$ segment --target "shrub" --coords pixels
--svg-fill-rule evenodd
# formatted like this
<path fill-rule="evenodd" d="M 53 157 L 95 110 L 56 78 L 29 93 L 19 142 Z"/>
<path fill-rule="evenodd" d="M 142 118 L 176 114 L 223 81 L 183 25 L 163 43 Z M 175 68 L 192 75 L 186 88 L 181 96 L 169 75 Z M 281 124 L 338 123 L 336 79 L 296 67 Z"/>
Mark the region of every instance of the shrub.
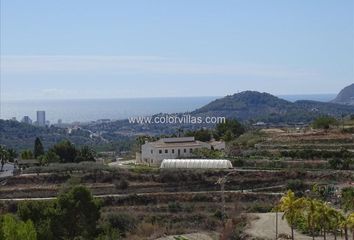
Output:
<path fill-rule="evenodd" d="M 122 236 L 126 236 L 127 232 L 131 232 L 136 229 L 138 222 L 138 220 L 130 214 L 124 213 L 110 213 L 103 217 L 103 219 L 104 223 L 108 224 L 111 228 L 116 229 L 120 232 Z"/>
<path fill-rule="evenodd" d="M 116 189 L 124 190 L 128 189 L 129 185 L 129 183 L 126 179 L 122 179 L 116 183 L 115 184 Z"/>
<path fill-rule="evenodd" d="M 337 126 L 338 124 L 337 118 L 336 120 L 335 118 L 328 116 L 322 116 L 314 120 L 313 125 L 312 123 L 313 128 L 318 129 L 328 129 L 332 126 Z"/>
<path fill-rule="evenodd" d="M 170 212 L 175 213 L 182 211 L 182 207 L 180 203 L 178 202 L 171 202 L 169 203 L 168 204 L 168 208 Z"/>
<path fill-rule="evenodd" d="M 294 180 L 289 180 L 287 183 L 287 189 L 294 191 L 292 192 L 297 192 L 301 191 L 306 190 L 307 186 L 302 180 L 296 179 Z"/>

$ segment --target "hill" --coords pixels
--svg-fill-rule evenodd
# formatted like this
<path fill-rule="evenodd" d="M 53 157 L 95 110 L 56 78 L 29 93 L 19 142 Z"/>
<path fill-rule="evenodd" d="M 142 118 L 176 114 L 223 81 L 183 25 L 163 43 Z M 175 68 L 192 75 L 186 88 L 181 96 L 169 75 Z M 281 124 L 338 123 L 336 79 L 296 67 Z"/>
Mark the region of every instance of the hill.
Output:
<path fill-rule="evenodd" d="M 193 112 L 193 114 L 209 116 L 224 116 L 228 118 L 236 118 L 242 121 L 264 121 L 276 123 L 277 122 L 308 122 L 320 115 L 330 115 L 338 117 L 343 114 L 348 115 L 354 113 L 354 106 L 347 106 L 334 103 L 326 103 L 314 101 L 297 101 L 293 103 L 267 93 L 263 93 L 252 91 L 246 91 L 219 99 L 218 99 Z"/>
<path fill-rule="evenodd" d="M 350 105 L 354 105 L 354 83 L 350 85 L 341 90 L 340 92 L 334 100 L 331 101 L 334 103 L 345 104 Z"/>
<path fill-rule="evenodd" d="M 52 127 L 38 127 L 31 125 L 15 121 L 7 120 L 0 120 L 0 143 L 5 145 L 6 147 L 16 149 L 14 150 L 32 149 L 36 137 L 40 137 L 45 147 L 48 148 L 62 140 L 67 139 L 79 146 L 86 145 L 97 146 L 105 143 L 99 138 L 91 136 L 90 132 L 80 128 L 73 130 L 69 133 L 66 129 L 59 128 L 51 126 Z"/>

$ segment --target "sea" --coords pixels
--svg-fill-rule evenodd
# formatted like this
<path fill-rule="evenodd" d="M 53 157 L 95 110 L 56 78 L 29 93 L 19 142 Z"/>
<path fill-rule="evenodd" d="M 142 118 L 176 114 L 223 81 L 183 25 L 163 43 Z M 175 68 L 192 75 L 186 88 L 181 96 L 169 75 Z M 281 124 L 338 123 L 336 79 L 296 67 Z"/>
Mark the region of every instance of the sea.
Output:
<path fill-rule="evenodd" d="M 117 120 L 140 116 L 148 116 L 159 113 L 166 113 L 168 114 L 192 111 L 203 106 L 220 97 L 214 96 L 208 97 L 180 97 L 158 98 L 143 98 L 121 99 L 86 99 L 64 100 L 32 100 L 0 101 L 0 119 L 9 119 L 16 118 L 19 122 L 25 116 L 29 116 L 34 122 L 36 118 L 36 110 L 44 110 L 46 113 L 46 119 L 52 123 L 57 123 L 60 118 L 63 123 L 82 122 L 88 122 L 103 119 Z M 278 97 L 291 101 L 302 100 L 329 101 L 335 98 L 335 94 L 317 94 L 313 95 L 281 95 Z"/>

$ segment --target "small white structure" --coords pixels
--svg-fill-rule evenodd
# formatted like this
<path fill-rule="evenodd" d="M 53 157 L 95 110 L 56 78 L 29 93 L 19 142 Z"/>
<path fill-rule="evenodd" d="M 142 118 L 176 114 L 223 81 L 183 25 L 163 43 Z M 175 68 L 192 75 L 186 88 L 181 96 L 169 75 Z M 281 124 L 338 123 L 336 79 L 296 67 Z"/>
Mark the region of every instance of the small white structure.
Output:
<path fill-rule="evenodd" d="M 233 168 L 232 164 L 229 160 L 219 159 L 166 159 L 162 161 L 160 168 L 163 169 L 228 169 Z"/>
<path fill-rule="evenodd" d="M 208 143 L 211 145 L 212 149 L 221 151 L 224 150 L 225 150 L 226 146 L 225 142 L 223 141 L 217 141 L 213 140 Z"/>

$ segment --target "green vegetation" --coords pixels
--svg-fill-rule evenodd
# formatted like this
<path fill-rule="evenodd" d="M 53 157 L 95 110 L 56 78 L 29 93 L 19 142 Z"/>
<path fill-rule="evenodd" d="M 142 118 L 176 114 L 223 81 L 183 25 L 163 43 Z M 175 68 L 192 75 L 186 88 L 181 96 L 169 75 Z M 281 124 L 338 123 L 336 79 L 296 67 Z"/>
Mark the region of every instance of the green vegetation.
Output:
<path fill-rule="evenodd" d="M 70 141 L 66 140 L 64 140 L 53 146 L 53 152 L 59 156 L 60 160 L 60 162 L 66 163 L 69 162 L 75 162 L 76 158 L 78 153 L 75 147 Z"/>
<path fill-rule="evenodd" d="M 1 167 L 1 171 L 3 171 L 4 164 L 8 161 L 9 156 L 8 152 L 4 147 L 0 145 L 0 151 Z"/>
<path fill-rule="evenodd" d="M 334 118 L 329 116 L 323 116 L 316 118 L 312 124 L 313 128 L 318 129 L 329 129 L 329 128 L 334 126 L 338 126 L 339 123 L 338 123 L 337 119 Z"/>
<path fill-rule="evenodd" d="M 30 150 L 23 151 L 21 154 L 21 159 L 30 159 L 36 156 L 37 159 L 40 160 L 41 165 L 46 165 L 50 163 L 54 163 L 58 162 L 62 163 L 83 162 L 91 162 L 95 161 L 95 157 L 96 153 L 92 148 L 88 146 L 84 146 L 78 149 L 68 140 L 64 140 L 56 144 L 46 152 L 44 150 L 41 142 L 38 137 L 35 141 L 34 156 Z"/>
<path fill-rule="evenodd" d="M 293 240 L 294 240 L 294 230 L 299 210 L 302 209 L 302 202 L 300 199 L 296 199 L 295 195 L 292 191 L 288 191 L 286 195 L 283 197 L 281 199 L 278 207 L 280 211 L 284 212 L 284 216 L 288 222 L 290 226 L 291 230 L 291 236 Z"/>
<path fill-rule="evenodd" d="M 68 140 L 77 146 L 94 146 L 94 149 L 98 151 L 110 151 L 114 150 L 119 151 L 126 151 L 130 150 L 134 143 L 134 138 L 117 134 L 116 135 L 115 130 L 106 129 L 109 126 L 100 126 L 105 129 L 97 129 L 97 126 L 84 126 L 89 129 L 79 128 L 81 129 L 73 129 L 69 133 L 67 129 L 54 127 L 55 126 L 47 127 L 38 127 L 36 126 L 9 120 L 4 120 L 0 119 L 0 142 L 8 147 L 20 152 L 27 149 L 33 149 L 33 143 L 37 137 L 43 140 L 43 146 L 45 150 L 50 148 L 59 142 L 64 140 Z M 95 131 L 104 131 L 107 133 L 101 134 L 103 138 L 99 137 L 91 136 L 90 130 Z"/>
<path fill-rule="evenodd" d="M 202 149 L 195 149 L 193 152 L 193 158 L 210 159 L 220 159 L 224 157 L 225 156 L 223 151 L 210 149 L 204 148 L 200 148 Z"/>
<path fill-rule="evenodd" d="M 284 216 L 291 227 L 291 235 L 294 240 L 294 230 L 295 228 L 305 233 L 309 233 L 313 238 L 321 233 L 326 240 L 326 234 L 331 233 L 335 236 L 337 236 L 339 232 L 344 231 L 346 235 L 346 239 L 348 239 L 348 230 L 354 231 L 353 225 L 353 213 L 346 216 L 340 211 L 334 208 L 327 203 L 315 198 L 306 197 L 296 198 L 295 194 L 290 189 L 286 195 L 282 197 L 276 210 L 284 212 L 283 218 Z"/>
<path fill-rule="evenodd" d="M 93 162 L 95 161 L 95 157 L 96 153 L 93 149 L 87 146 L 83 146 L 78 152 L 76 159 L 75 157 L 75 162 L 84 162 L 82 161 L 89 162 Z"/>
<path fill-rule="evenodd" d="M 231 148 L 230 149 L 237 151 L 238 151 L 241 149 L 254 148 L 257 143 L 264 141 L 265 137 L 266 139 L 266 134 L 263 133 L 259 131 L 248 131 L 241 135 L 230 143 Z M 230 152 L 231 155 L 234 153 Z"/>
<path fill-rule="evenodd" d="M 245 128 L 236 120 L 230 120 L 228 119 L 224 122 L 226 123 L 221 123 L 216 126 L 216 130 L 215 134 L 217 138 L 220 138 L 227 142 L 229 142 L 233 140 L 238 137 L 245 132 Z"/>
<path fill-rule="evenodd" d="M 206 142 L 210 141 L 212 138 L 212 131 L 211 131 L 207 129 L 201 129 L 199 130 L 191 131 L 187 131 L 185 134 L 186 137 L 195 137 L 196 140 Z"/>
<path fill-rule="evenodd" d="M 0 146 L 0 159 L 1 167 L 0 171 L 3 171 L 3 168 L 6 162 L 14 162 L 14 160 L 17 156 L 17 152 L 13 149 L 9 149 L 4 147 L 1 145 Z"/>
<path fill-rule="evenodd" d="M 30 202 L 24 202 L 19 205 L 17 214 L 20 219 L 30 225 L 35 227 L 34 237 L 30 240 L 48 240 L 71 239 L 83 239 L 87 240 L 94 239 L 98 234 L 97 224 L 100 216 L 100 203 L 94 200 L 90 192 L 85 187 L 77 186 L 66 190 L 60 194 L 57 200 L 50 202 L 40 202 L 36 201 Z M 5 240 L 15 239 L 13 233 Z"/>
<path fill-rule="evenodd" d="M 44 148 L 40 139 L 40 138 L 37 137 L 35 140 L 34 146 L 34 150 L 33 152 L 34 158 L 38 158 L 39 156 L 44 155 Z"/>
<path fill-rule="evenodd" d="M 238 119 L 241 121 L 260 121 L 276 123 L 312 122 L 317 117 L 323 115 L 331 115 L 337 117 L 341 117 L 342 114 L 349 115 L 353 113 L 354 107 L 352 106 L 338 104 L 304 100 L 295 102 L 293 103 L 279 98 L 267 93 L 263 93 L 252 91 L 246 91 L 219 99 L 218 99 L 195 111 L 193 113 L 204 116 L 207 115 L 214 115 L 223 116 L 230 119 Z"/>
<path fill-rule="evenodd" d="M 34 157 L 34 156 L 31 150 L 23 150 L 20 155 L 21 159 L 25 160 L 29 159 L 33 159 Z"/>
<path fill-rule="evenodd" d="M 37 234 L 33 224 L 32 221 L 28 220 L 24 222 L 24 221 L 19 220 L 14 216 L 10 214 L 7 214 L 0 217 L 0 240 L 37 240 Z"/>
<path fill-rule="evenodd" d="M 349 211 L 354 212 L 354 187 L 347 187 L 342 190 L 341 205 L 343 209 L 344 210 L 348 212 Z"/>

